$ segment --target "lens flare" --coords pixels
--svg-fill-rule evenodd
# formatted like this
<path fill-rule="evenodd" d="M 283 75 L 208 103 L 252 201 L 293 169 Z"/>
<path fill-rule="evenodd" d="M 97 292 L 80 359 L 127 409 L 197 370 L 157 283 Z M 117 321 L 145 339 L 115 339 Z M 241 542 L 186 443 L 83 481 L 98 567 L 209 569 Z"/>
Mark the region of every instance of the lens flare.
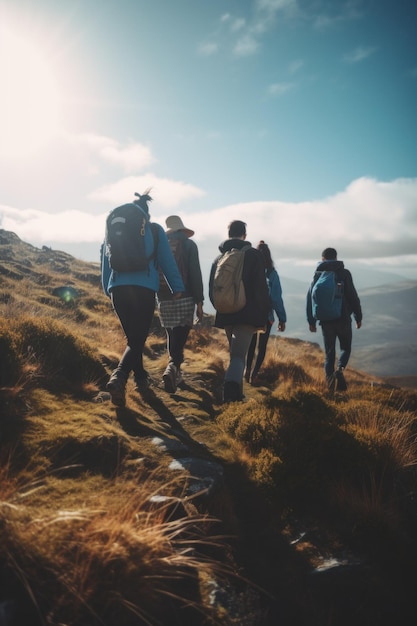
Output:
<path fill-rule="evenodd" d="M 76 289 L 70 286 L 62 286 L 54 289 L 52 294 L 57 296 L 61 299 L 67 304 L 73 303 L 77 299 L 79 295 Z"/>

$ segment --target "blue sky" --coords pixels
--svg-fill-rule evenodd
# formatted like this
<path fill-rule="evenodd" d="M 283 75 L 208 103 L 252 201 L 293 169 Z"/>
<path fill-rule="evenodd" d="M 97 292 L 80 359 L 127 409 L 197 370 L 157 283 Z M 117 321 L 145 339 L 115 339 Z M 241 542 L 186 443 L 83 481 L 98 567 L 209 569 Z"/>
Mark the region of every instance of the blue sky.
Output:
<path fill-rule="evenodd" d="M 152 186 L 151 217 L 162 224 L 168 214 L 179 214 L 196 235 L 204 267 L 215 257 L 218 243 L 225 238 L 229 220 L 246 220 L 251 242 L 268 241 L 277 265 L 285 274 L 296 267 L 311 269 L 325 246 L 337 247 L 341 259 L 355 260 L 408 277 L 417 277 L 417 48 L 415 33 L 417 10 L 415 0 L 51 0 L 0 0 L 0 77 L 2 88 L 0 111 L 0 226 L 35 245 L 48 245 L 87 260 L 97 260 L 106 214 L 112 207 L 133 199 L 133 193 Z"/>

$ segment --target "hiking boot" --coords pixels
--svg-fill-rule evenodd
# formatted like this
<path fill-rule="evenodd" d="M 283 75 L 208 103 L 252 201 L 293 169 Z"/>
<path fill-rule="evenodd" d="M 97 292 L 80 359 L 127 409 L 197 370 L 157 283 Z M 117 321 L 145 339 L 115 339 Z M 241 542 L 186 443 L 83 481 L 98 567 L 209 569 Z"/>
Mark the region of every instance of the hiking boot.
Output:
<path fill-rule="evenodd" d="M 177 380 L 178 368 L 174 364 L 170 362 L 167 367 L 162 377 L 163 379 L 165 391 L 172 394 L 176 392 L 177 386 Z"/>
<path fill-rule="evenodd" d="M 260 386 L 260 382 L 259 377 L 255 375 L 256 376 L 252 376 L 250 382 L 251 385 L 256 387 L 259 386 Z"/>
<path fill-rule="evenodd" d="M 243 400 L 243 397 L 239 383 L 232 381 L 225 381 L 223 388 L 223 403 L 238 402 Z"/>
<path fill-rule="evenodd" d="M 140 393 L 142 393 L 146 391 L 150 386 L 151 382 L 150 378 L 146 372 L 145 371 L 145 375 L 140 377 L 135 377 L 135 390 Z"/>
<path fill-rule="evenodd" d="M 336 371 L 335 376 L 335 385 L 336 391 L 346 391 L 347 389 L 347 385 L 343 372 L 343 368 L 340 368 Z"/>
<path fill-rule="evenodd" d="M 125 393 L 126 383 L 126 378 L 124 374 L 119 370 L 115 370 L 111 375 L 109 380 L 106 386 L 107 391 L 110 393 L 112 402 L 115 406 L 123 407 L 126 403 Z"/>
<path fill-rule="evenodd" d="M 336 380 L 336 376 L 334 373 L 329 376 L 328 376 L 326 380 L 327 380 L 328 389 L 330 393 L 333 393 L 335 389 Z"/>
<path fill-rule="evenodd" d="M 179 366 L 178 368 L 177 366 L 176 383 L 177 387 L 183 384 L 184 383 L 184 379 Z"/>

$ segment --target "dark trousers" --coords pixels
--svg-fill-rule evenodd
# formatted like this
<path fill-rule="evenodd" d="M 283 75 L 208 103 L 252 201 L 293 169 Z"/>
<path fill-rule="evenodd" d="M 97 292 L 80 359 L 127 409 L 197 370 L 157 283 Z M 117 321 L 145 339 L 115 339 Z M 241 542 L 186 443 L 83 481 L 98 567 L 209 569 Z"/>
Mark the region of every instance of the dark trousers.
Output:
<path fill-rule="evenodd" d="M 252 374 L 253 378 L 257 375 L 261 367 L 265 357 L 267 345 L 269 338 L 272 326 L 270 323 L 267 323 L 266 328 L 266 332 L 262 333 L 255 333 L 252 338 L 251 343 L 249 347 L 246 362 L 246 368 L 250 373 L 255 352 L 257 345 L 257 356 L 254 368 Z"/>
<path fill-rule="evenodd" d="M 111 295 L 113 307 L 118 317 L 126 338 L 127 346 L 117 368 L 123 372 L 127 379 L 132 369 L 136 378 L 139 379 L 146 377 L 146 372 L 143 367 L 143 352 L 145 343 L 148 336 L 154 313 L 155 305 L 155 295 L 154 291 L 144 287 L 130 285 L 126 286 L 120 286 L 113 288 Z"/>
<path fill-rule="evenodd" d="M 167 342 L 167 347 L 169 355 L 169 361 L 173 363 L 176 367 L 180 367 L 184 360 L 184 349 L 191 327 L 187 325 L 179 326 L 172 328 L 166 328 Z"/>
<path fill-rule="evenodd" d="M 338 367 L 346 367 L 350 358 L 352 342 L 352 330 L 351 319 L 341 319 L 329 322 L 322 322 L 321 326 L 323 335 L 325 352 L 325 362 L 324 366 L 326 378 L 330 379 L 335 370 L 336 350 L 336 340 L 339 340 L 340 349 L 338 361 Z"/>

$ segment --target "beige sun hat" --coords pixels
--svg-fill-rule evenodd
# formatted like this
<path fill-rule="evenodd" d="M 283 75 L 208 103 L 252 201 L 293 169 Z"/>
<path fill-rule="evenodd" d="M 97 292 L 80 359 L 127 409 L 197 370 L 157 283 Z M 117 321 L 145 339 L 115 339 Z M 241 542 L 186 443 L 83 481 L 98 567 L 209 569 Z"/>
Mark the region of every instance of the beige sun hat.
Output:
<path fill-rule="evenodd" d="M 180 217 L 175 215 L 173 215 L 166 218 L 167 233 L 172 233 L 178 231 L 183 231 L 187 237 L 192 237 L 195 231 L 188 228 L 184 225 Z"/>

